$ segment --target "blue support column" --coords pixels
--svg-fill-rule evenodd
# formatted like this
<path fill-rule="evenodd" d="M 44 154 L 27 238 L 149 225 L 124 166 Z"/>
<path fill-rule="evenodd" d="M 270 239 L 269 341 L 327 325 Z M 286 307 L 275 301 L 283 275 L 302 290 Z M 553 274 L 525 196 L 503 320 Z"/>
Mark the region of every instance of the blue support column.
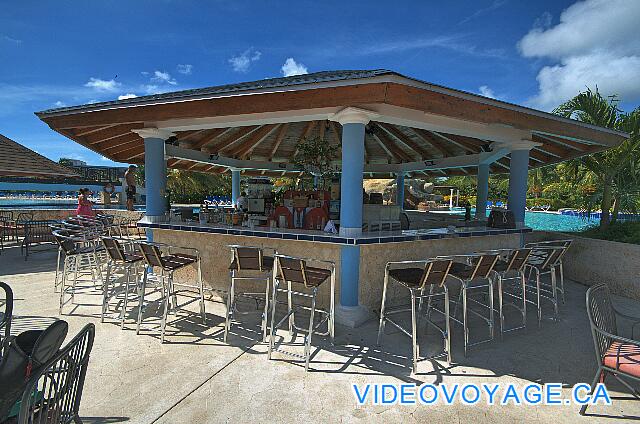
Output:
<path fill-rule="evenodd" d="M 237 200 L 240 195 L 240 189 L 241 171 L 239 170 L 232 170 L 232 201 L 233 205 L 235 205 Z"/>
<path fill-rule="evenodd" d="M 318 190 L 319 186 L 319 179 L 318 175 L 314 175 L 313 178 L 313 186 L 314 190 Z"/>
<path fill-rule="evenodd" d="M 363 194 L 364 150 L 365 125 L 361 123 L 343 123 L 342 144 L 342 163 L 340 217 L 340 235 L 345 236 L 356 236 L 361 234 L 362 228 Z"/>
<path fill-rule="evenodd" d="M 163 138 L 153 137 L 144 137 L 145 155 L 145 179 L 146 201 L 146 216 L 152 219 L 159 219 L 159 217 L 164 217 L 166 210 L 166 205 L 165 194 L 167 175 L 167 166 L 165 158 L 165 143 Z"/>
<path fill-rule="evenodd" d="M 524 225 L 526 200 L 529 157 L 529 149 L 511 150 L 508 203 L 508 209 L 514 213 L 516 224 Z"/>
<path fill-rule="evenodd" d="M 489 164 L 478 164 L 477 182 L 477 186 L 476 209 L 475 215 L 476 219 L 486 219 L 486 206 L 488 199 L 488 190 L 489 168 Z"/>
<path fill-rule="evenodd" d="M 396 204 L 400 206 L 402 210 L 404 206 L 405 190 L 405 177 L 404 172 L 399 172 L 397 175 L 396 199 Z"/>

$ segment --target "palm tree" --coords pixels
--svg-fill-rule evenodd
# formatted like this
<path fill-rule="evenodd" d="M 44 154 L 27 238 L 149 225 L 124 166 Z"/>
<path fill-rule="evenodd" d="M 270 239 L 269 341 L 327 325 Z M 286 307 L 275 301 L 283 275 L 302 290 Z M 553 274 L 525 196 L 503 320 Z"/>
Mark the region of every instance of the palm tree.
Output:
<path fill-rule="evenodd" d="M 610 211 L 618 194 L 618 206 L 621 200 L 620 195 L 626 191 L 626 186 L 619 187 L 615 184 L 621 174 L 628 171 L 633 163 L 640 160 L 640 138 L 639 134 L 640 108 L 630 113 L 624 113 L 617 107 L 618 101 L 617 96 L 612 96 L 606 99 L 596 90 L 587 89 L 554 110 L 556 114 L 598 126 L 619 130 L 630 134 L 630 138 L 626 140 L 618 147 L 602 152 L 593 154 L 579 159 L 581 165 L 594 174 L 600 186 L 600 206 L 601 212 L 600 227 L 604 229 L 610 224 Z"/>

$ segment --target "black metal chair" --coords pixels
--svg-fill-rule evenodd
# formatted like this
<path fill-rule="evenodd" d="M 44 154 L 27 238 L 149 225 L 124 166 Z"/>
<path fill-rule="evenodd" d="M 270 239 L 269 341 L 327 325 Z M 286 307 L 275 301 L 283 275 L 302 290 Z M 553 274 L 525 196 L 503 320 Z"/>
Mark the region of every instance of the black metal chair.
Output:
<path fill-rule="evenodd" d="M 164 343 L 167 318 L 171 306 L 171 302 L 173 298 L 173 308 L 177 308 L 177 292 L 176 287 L 180 287 L 198 290 L 200 302 L 200 312 L 204 324 L 206 324 L 206 316 L 204 298 L 204 289 L 201 270 L 200 252 L 194 248 L 180 247 L 157 243 L 138 242 L 137 245 L 147 265 L 145 269 L 142 283 L 140 287 L 137 327 L 137 334 L 139 334 L 143 316 L 144 302 L 146 287 L 150 278 L 151 271 L 154 267 L 159 270 L 155 275 L 160 284 L 162 292 L 163 313 L 161 323 L 161 343 Z M 190 265 L 195 265 L 197 269 L 197 284 L 174 283 L 174 272 Z M 176 250 L 184 250 L 193 252 L 195 254 L 189 254 L 174 252 Z M 161 248 L 168 252 L 162 253 Z"/>
<path fill-rule="evenodd" d="M 428 259 L 430 260 L 388 262 L 385 268 L 385 275 L 382 298 L 377 344 L 381 346 L 386 322 L 390 323 L 412 339 L 412 372 L 416 374 L 419 357 L 419 350 L 417 338 L 417 329 L 424 299 L 431 305 L 432 300 L 443 299 L 444 307 L 445 329 L 440 327 L 431 321 L 429 316 L 426 321 L 435 327 L 442 335 L 444 339 L 444 347 L 443 352 L 424 359 L 432 359 L 442 356 L 446 356 L 448 365 L 451 361 L 449 294 L 445 282 L 453 262 L 449 260 Z M 401 307 L 390 310 L 386 306 L 388 284 L 390 280 L 409 290 L 411 298 L 410 308 Z M 389 316 L 411 311 L 411 330 L 407 330 L 398 323 L 392 320 Z M 428 289 L 428 294 L 425 294 L 425 289 Z M 416 306 L 416 300 L 420 302 Z"/>
<path fill-rule="evenodd" d="M 227 312 L 225 324 L 224 341 L 227 342 L 227 337 L 235 318 L 236 314 L 248 315 L 246 314 L 255 314 L 255 311 L 239 311 L 237 304 L 238 297 L 248 298 L 256 301 L 257 306 L 260 302 L 264 302 L 261 325 L 263 342 L 267 340 L 267 323 L 269 307 L 269 290 L 274 261 L 273 256 L 264 255 L 264 249 L 256 247 L 250 247 L 244 246 L 230 245 L 232 256 L 229 268 L 231 276 L 229 291 L 227 295 Z M 243 291 L 237 291 L 237 283 L 241 281 L 258 282 L 264 283 L 265 289 L 263 293 L 258 293 Z M 253 277 L 247 274 L 254 273 Z M 254 276 L 257 272 L 260 276 Z"/>
<path fill-rule="evenodd" d="M 103 284 L 102 273 L 96 245 L 92 243 L 86 244 L 86 239 L 74 232 L 62 229 L 52 230 L 52 235 L 64 256 L 64 260 L 60 282 L 60 301 L 59 312 L 62 314 L 63 307 L 66 303 L 65 298 L 65 294 L 70 294 L 70 301 L 73 303 L 75 299 L 76 285 L 78 281 L 82 281 L 79 277 L 86 275 L 91 275 L 90 280 L 94 285 L 98 283 Z"/>
<path fill-rule="evenodd" d="M 51 423 L 55 424 L 82 423 L 79 415 L 79 411 L 89 359 L 95 336 L 95 324 L 88 324 L 37 373 L 32 374 L 22 396 L 17 424 L 28 424 Z"/>
<path fill-rule="evenodd" d="M 510 249 L 497 251 L 500 255 L 498 260 L 493 269 L 494 276 L 497 281 L 497 285 L 500 325 L 500 335 L 502 340 L 503 333 L 526 328 L 527 305 L 526 296 L 526 276 L 525 269 L 527 261 L 531 253 L 531 249 L 527 248 L 511 250 Z M 504 312 L 505 306 L 511 306 L 520 312 L 522 316 L 522 325 L 509 328 L 505 328 L 505 316 Z M 510 300 L 505 303 L 505 296 Z"/>
<path fill-rule="evenodd" d="M 558 309 L 557 286 L 557 275 L 556 271 L 560 265 L 563 256 L 569 247 L 561 246 L 540 246 L 533 248 L 528 258 L 526 264 L 528 271 L 526 280 L 527 282 L 527 290 L 533 292 L 536 297 L 536 301 L 528 302 L 536 305 L 538 316 L 538 326 L 541 326 L 543 307 L 542 301 L 545 300 L 552 304 L 554 312 L 553 320 L 557 321 L 559 318 Z M 542 279 L 546 274 L 551 278 L 549 284 Z"/>
<path fill-rule="evenodd" d="M 528 243 L 525 246 L 525 248 L 530 248 L 534 249 L 538 247 L 561 247 L 565 249 L 565 252 L 558 258 L 556 266 L 559 273 L 559 284 L 557 284 L 556 291 L 559 291 L 561 294 L 562 303 L 565 303 L 564 273 L 563 266 L 563 257 L 566 252 L 572 244 L 573 240 L 565 239 L 567 240 L 557 240 L 543 241 Z"/>
<path fill-rule="evenodd" d="M 0 358 L 2 354 L 5 342 L 10 335 L 13 309 L 13 292 L 10 286 L 4 282 L 0 282 L 0 291 L 4 293 L 0 298 Z"/>
<path fill-rule="evenodd" d="M 113 295 L 116 295 L 119 287 L 124 294 L 124 298 L 120 316 L 121 324 L 121 328 L 124 328 L 129 295 L 132 281 L 131 274 L 134 273 L 133 282 L 137 293 L 139 289 L 140 282 L 138 277 L 140 265 L 142 264 L 143 258 L 141 254 L 132 251 L 132 247 L 128 253 L 120 242 L 115 238 L 109 237 L 102 237 L 102 241 L 109 258 L 107 265 L 106 274 L 103 286 L 103 298 L 101 318 L 102 323 L 108 310 L 109 300 Z M 124 280 L 122 282 L 117 275 L 122 272 Z"/>
<path fill-rule="evenodd" d="M 493 340 L 495 327 L 494 314 L 494 289 L 491 274 L 499 256 L 496 252 L 442 257 L 438 259 L 450 259 L 454 261 L 448 275 L 460 283 L 459 294 L 457 300 L 451 300 L 455 305 L 454 313 L 450 320 L 462 325 L 464 338 L 464 353 L 466 358 L 469 347 L 488 342 Z M 469 326 L 469 312 L 484 321 L 487 325 L 489 332 L 489 338 L 470 343 Z M 488 296 L 488 304 L 483 303 L 471 296 L 479 294 Z M 470 304 L 475 305 L 486 312 L 479 312 L 473 309 Z M 457 318 L 458 309 L 462 308 L 462 320 Z M 450 280 L 444 284 L 451 285 Z"/>
<path fill-rule="evenodd" d="M 56 241 L 51 232 L 51 225 L 55 224 L 56 220 L 41 220 L 39 221 L 26 221 L 21 224 L 24 230 L 24 237 L 21 244 L 21 254 L 24 254 L 25 260 L 26 261 L 29 255 L 33 250 L 35 246 L 40 246 L 44 244 L 54 246 Z"/>
<path fill-rule="evenodd" d="M 275 351 L 304 360 L 305 364 L 305 371 L 308 371 L 311 355 L 310 348 L 313 334 L 328 335 L 332 345 L 334 340 L 335 264 L 329 261 L 287 256 L 275 254 L 274 277 L 272 292 L 271 307 L 270 341 L 268 352 L 268 359 L 272 359 L 272 352 Z M 304 354 L 301 355 L 275 347 L 275 338 L 277 329 L 286 321 L 288 321 L 290 335 L 295 330 L 305 333 Z M 326 280 L 330 280 L 330 303 L 328 311 L 316 307 L 318 290 Z M 276 322 L 277 293 L 287 293 L 287 313 L 280 321 Z M 308 328 L 297 327 L 295 320 L 295 314 L 296 310 L 308 310 L 310 314 Z M 311 299 L 311 305 L 307 306 L 300 304 L 294 305 L 293 296 L 302 299 Z M 314 320 L 316 312 L 322 314 L 323 318 L 316 324 Z M 327 331 L 321 333 L 316 330 L 325 323 L 327 323 Z M 310 266 L 307 263 L 316 263 L 326 268 Z M 280 283 L 287 283 L 287 288 L 280 288 Z M 299 289 L 293 291 L 292 284 L 298 285 Z"/>
<path fill-rule="evenodd" d="M 635 326 L 640 323 L 640 317 L 626 315 L 616 310 L 612 303 L 609 289 L 606 284 L 601 283 L 588 288 L 586 295 L 586 306 L 595 348 L 596 359 L 598 368 L 591 385 L 591 394 L 599 381 L 603 384 L 607 375 L 611 375 L 631 391 L 636 398 L 640 399 L 640 389 L 633 388 L 624 378 L 640 382 L 640 340 L 634 337 Z M 631 339 L 620 336 L 617 324 L 617 316 L 637 322 L 632 326 Z M 588 405 L 584 404 L 579 413 L 584 416 Z"/>

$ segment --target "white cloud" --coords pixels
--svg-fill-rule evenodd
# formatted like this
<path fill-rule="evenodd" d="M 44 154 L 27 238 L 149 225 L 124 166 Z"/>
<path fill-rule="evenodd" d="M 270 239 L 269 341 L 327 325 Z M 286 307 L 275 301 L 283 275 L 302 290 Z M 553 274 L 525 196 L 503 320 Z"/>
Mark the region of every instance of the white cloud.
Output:
<path fill-rule="evenodd" d="M 137 96 L 137 95 L 132 93 L 129 93 L 121 95 L 116 99 L 120 100 L 124 100 L 134 98 L 138 97 Z"/>
<path fill-rule="evenodd" d="M 109 80 L 104 80 L 97 78 L 91 77 L 84 87 L 89 87 L 101 92 L 111 92 L 115 91 L 122 85 L 113 79 Z"/>
<path fill-rule="evenodd" d="M 166 83 L 172 85 L 176 85 L 177 81 L 171 77 L 171 76 L 168 72 L 164 72 L 156 70 L 155 72 L 154 70 L 154 75 L 151 79 L 151 81 L 156 82 L 163 84 Z"/>
<path fill-rule="evenodd" d="M 248 72 L 252 63 L 260 60 L 262 53 L 258 51 L 251 47 L 245 51 L 241 54 L 233 57 L 228 60 L 232 67 L 235 72 L 245 73 Z"/>
<path fill-rule="evenodd" d="M 304 64 L 296 62 L 293 58 L 288 58 L 285 62 L 281 68 L 282 74 L 286 77 L 298 75 L 307 74 L 308 70 Z"/>
<path fill-rule="evenodd" d="M 54 103 L 55 108 L 56 107 L 65 107 L 66 105 L 65 103 L 59 100 Z"/>
<path fill-rule="evenodd" d="M 23 41 L 19 39 L 14 38 L 7 35 L 2 35 L 0 36 L 0 40 L 1 40 L 14 44 L 16 47 L 21 45 Z"/>
<path fill-rule="evenodd" d="M 521 54 L 526 57 L 551 59 L 555 64 L 545 66 L 540 70 L 537 76 L 540 91 L 528 102 L 533 106 L 549 110 L 589 87 L 593 88 L 597 87 L 603 95 L 618 94 L 623 100 L 632 101 L 640 97 L 640 40 L 637 23 L 640 19 L 640 0 L 585 0 L 574 4 L 562 12 L 559 24 L 549 27 L 551 20 L 548 16 L 536 21 L 536 25 L 518 44 Z"/>
<path fill-rule="evenodd" d="M 488 7 L 482 8 L 478 10 L 472 14 L 468 16 L 459 22 L 458 25 L 466 23 L 471 20 L 481 16 L 485 14 L 501 7 L 505 5 L 508 0 L 494 0 Z"/>
<path fill-rule="evenodd" d="M 505 52 L 501 49 L 482 49 L 470 44 L 464 40 L 465 36 L 461 35 L 453 35 L 449 36 L 440 36 L 377 42 L 372 45 L 353 52 L 352 54 L 371 55 L 393 53 L 399 53 L 412 50 L 419 50 L 433 48 L 440 48 L 450 50 L 459 53 L 474 56 L 492 58 L 501 58 L 505 56 Z"/>
<path fill-rule="evenodd" d="M 497 97 L 496 96 L 493 90 L 489 87 L 485 85 L 483 85 L 479 87 L 478 91 L 482 96 L 495 99 Z"/>
<path fill-rule="evenodd" d="M 177 67 L 177 72 L 181 74 L 188 75 L 192 74 L 193 69 L 193 65 L 189 64 L 178 64 Z"/>

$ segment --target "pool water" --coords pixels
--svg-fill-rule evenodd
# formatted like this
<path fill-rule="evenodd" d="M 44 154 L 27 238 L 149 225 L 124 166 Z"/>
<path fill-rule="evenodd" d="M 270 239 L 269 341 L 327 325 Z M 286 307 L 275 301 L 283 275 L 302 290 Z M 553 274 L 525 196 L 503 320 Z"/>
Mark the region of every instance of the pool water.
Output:
<path fill-rule="evenodd" d="M 588 219 L 582 217 L 570 215 L 565 215 L 549 212 L 535 212 L 525 211 L 525 225 L 535 230 L 539 230 L 565 232 L 573 232 L 580 231 L 598 224 L 597 220 L 592 218 Z M 464 209 L 458 208 L 452 213 L 460 214 L 464 214 Z M 472 217 L 475 213 L 475 208 L 472 208 Z M 490 211 L 491 210 L 487 210 L 487 217 Z"/>
<path fill-rule="evenodd" d="M 593 219 L 586 219 L 581 217 L 568 215 L 563 215 L 555 213 L 535 212 L 525 212 L 525 225 L 535 230 L 541 230 L 565 232 L 571 232 L 580 231 L 598 224 L 598 221 Z"/>

